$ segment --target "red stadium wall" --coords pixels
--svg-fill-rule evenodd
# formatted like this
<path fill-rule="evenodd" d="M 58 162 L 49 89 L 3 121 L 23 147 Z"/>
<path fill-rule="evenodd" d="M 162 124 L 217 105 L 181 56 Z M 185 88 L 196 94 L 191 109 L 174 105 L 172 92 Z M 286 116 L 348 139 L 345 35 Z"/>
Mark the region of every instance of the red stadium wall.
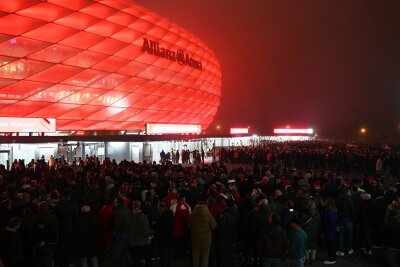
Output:
<path fill-rule="evenodd" d="M 219 63 L 212 51 L 200 40 L 180 27 L 139 6 L 128 0 L 6 0 L 0 2 L 0 117 L 25 117 L 56 118 L 56 130 L 143 130 L 146 123 L 201 124 L 203 129 L 208 127 L 216 113 L 220 102 L 221 90 L 221 75 Z"/>

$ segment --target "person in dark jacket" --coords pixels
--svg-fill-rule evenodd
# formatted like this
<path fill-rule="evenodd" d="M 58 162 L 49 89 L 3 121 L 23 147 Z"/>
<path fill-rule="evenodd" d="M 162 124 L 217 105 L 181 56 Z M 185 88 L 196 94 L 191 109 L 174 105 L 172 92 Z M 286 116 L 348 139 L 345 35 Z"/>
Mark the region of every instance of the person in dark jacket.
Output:
<path fill-rule="evenodd" d="M 53 215 L 49 213 L 49 204 L 45 201 L 39 202 L 39 210 L 37 216 L 37 221 L 34 232 L 34 242 L 35 246 L 34 250 L 35 258 L 35 266 L 39 267 L 50 267 L 54 266 L 54 262 L 56 249 L 56 245 L 58 244 L 58 222 L 57 218 Z"/>
<path fill-rule="evenodd" d="M 338 237 L 338 223 L 337 210 L 336 205 L 334 199 L 330 198 L 329 197 L 326 201 L 325 206 L 325 213 L 324 232 L 325 238 L 327 242 L 328 250 L 328 259 L 323 262 L 325 264 L 332 264 L 336 263 L 336 245 Z"/>
<path fill-rule="evenodd" d="M 133 209 L 130 223 L 128 239 L 129 245 L 129 249 L 132 261 L 134 266 L 140 266 L 140 260 L 144 258 L 146 267 L 149 267 L 151 263 L 150 254 L 150 248 L 151 240 L 153 237 L 153 231 L 150 229 L 148 217 L 141 211 L 141 201 L 133 201 L 132 205 Z"/>
<path fill-rule="evenodd" d="M 301 218 L 303 222 L 303 229 L 306 233 L 308 237 L 307 242 L 307 250 L 305 256 L 305 261 L 311 265 L 315 260 L 319 241 L 321 224 L 321 220 L 317 205 L 317 200 L 310 196 L 307 201 L 307 208 L 303 213 Z"/>
<path fill-rule="evenodd" d="M 116 197 L 114 205 L 114 209 L 112 217 L 112 233 L 113 237 L 112 244 L 112 252 L 114 264 L 115 267 L 127 267 L 129 262 L 128 253 L 129 253 L 128 244 L 128 235 L 130 223 L 131 213 L 130 209 L 125 205 L 125 200 L 121 197 Z"/>
<path fill-rule="evenodd" d="M 351 192 L 350 188 L 344 188 L 340 194 L 338 199 L 336 203 L 338 214 L 339 226 L 343 231 L 339 232 L 338 237 L 338 256 L 344 256 L 344 247 L 346 247 L 348 254 L 352 255 L 353 251 L 353 222 L 355 218 L 355 214 L 354 205 L 353 201 L 351 197 Z M 346 240 L 346 244 L 344 244 L 344 240 Z"/>
<path fill-rule="evenodd" d="M 262 230 L 259 236 L 258 241 L 258 246 L 259 252 L 262 258 L 262 267 L 268 267 L 272 266 L 275 267 L 279 267 L 281 264 L 281 259 L 283 258 L 289 247 L 289 243 L 288 238 L 286 232 L 280 225 L 280 216 L 276 213 L 271 213 L 268 218 L 268 223 Z"/>
<path fill-rule="evenodd" d="M 245 259 L 248 265 L 258 266 L 258 256 L 257 241 L 259 233 L 267 223 L 267 219 L 270 213 L 270 209 L 268 205 L 268 201 L 265 197 L 259 201 L 259 202 L 257 207 L 249 211 L 245 219 L 245 224 L 244 228 L 245 236 Z"/>
<path fill-rule="evenodd" d="M 287 262 L 289 267 L 303 267 L 304 265 L 306 248 L 307 246 L 307 235 L 301 227 L 302 223 L 300 217 L 294 217 L 291 222 L 291 226 L 293 229 L 289 237 L 290 241 L 289 243 L 289 247 L 287 255 Z"/>
<path fill-rule="evenodd" d="M 375 228 L 377 219 L 375 214 L 376 210 L 374 210 L 373 202 L 371 198 L 371 194 L 365 193 L 361 196 L 363 200 L 360 207 L 360 220 L 362 232 L 363 234 L 364 248 L 362 248 L 363 252 L 368 255 L 372 255 L 372 251 L 371 249 L 372 243 L 372 239 L 374 234 L 373 232 Z"/>
<path fill-rule="evenodd" d="M 81 260 L 81 267 L 88 267 L 88 260 L 89 258 L 93 267 L 99 267 L 98 258 L 101 253 L 104 246 L 103 239 L 102 239 L 100 223 L 96 217 L 91 211 L 90 206 L 82 206 L 82 214 L 79 220 L 77 234 L 77 249 L 78 255 Z"/>
<path fill-rule="evenodd" d="M 385 225 L 384 230 L 384 242 L 387 249 L 387 256 L 388 266 L 390 267 L 394 267 L 398 266 L 398 263 L 397 258 L 400 253 L 400 221 L 396 219 L 398 215 L 396 209 L 395 211 L 394 209 L 389 211 L 388 215 L 388 219 Z"/>
<path fill-rule="evenodd" d="M 227 208 L 225 208 L 217 222 L 217 228 L 215 232 L 215 236 L 217 257 L 217 266 L 222 267 L 233 266 L 234 246 L 236 241 L 238 229 L 239 215 L 235 204 L 235 200 L 231 197 L 226 200 L 227 204 Z"/>
<path fill-rule="evenodd" d="M 11 218 L 8 223 L 6 227 L 0 232 L 0 259 L 2 259 L 4 266 L 9 267 L 19 267 L 23 265 L 24 259 L 23 243 L 19 236 L 18 231 L 21 225 L 21 219 L 17 218 Z"/>
<path fill-rule="evenodd" d="M 59 224 L 59 242 L 57 246 L 56 258 L 56 262 L 60 267 L 69 266 L 74 263 L 76 259 L 75 250 L 75 244 L 77 220 L 78 213 L 78 209 L 76 203 L 71 198 L 72 193 L 72 189 L 68 188 L 64 190 L 63 196 L 56 205 L 54 209 L 54 213 L 58 220 Z"/>
<path fill-rule="evenodd" d="M 159 208 L 160 212 L 160 216 L 155 225 L 155 240 L 158 246 L 158 250 L 160 258 L 161 267 L 171 267 L 172 262 L 173 248 L 172 250 L 173 244 L 173 229 L 174 217 L 172 212 L 168 206 L 165 202 L 161 202 Z"/>

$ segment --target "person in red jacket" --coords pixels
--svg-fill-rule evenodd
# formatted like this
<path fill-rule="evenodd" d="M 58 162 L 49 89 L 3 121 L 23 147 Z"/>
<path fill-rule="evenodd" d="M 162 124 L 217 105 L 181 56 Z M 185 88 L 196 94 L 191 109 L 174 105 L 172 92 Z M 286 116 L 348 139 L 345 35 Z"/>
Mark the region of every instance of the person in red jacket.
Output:
<path fill-rule="evenodd" d="M 112 241 L 112 234 L 110 226 L 110 222 L 112 217 L 113 211 L 113 200 L 109 199 L 101 209 L 98 215 L 103 234 L 104 241 L 108 249 L 111 245 Z"/>
<path fill-rule="evenodd" d="M 172 205 L 171 208 L 174 214 L 174 222 L 173 231 L 174 241 L 175 255 L 176 259 L 180 259 L 185 258 L 186 254 L 186 250 L 188 238 L 187 220 L 191 213 L 191 209 L 189 205 L 185 202 L 185 198 L 179 193 L 177 196 L 177 203 Z"/>

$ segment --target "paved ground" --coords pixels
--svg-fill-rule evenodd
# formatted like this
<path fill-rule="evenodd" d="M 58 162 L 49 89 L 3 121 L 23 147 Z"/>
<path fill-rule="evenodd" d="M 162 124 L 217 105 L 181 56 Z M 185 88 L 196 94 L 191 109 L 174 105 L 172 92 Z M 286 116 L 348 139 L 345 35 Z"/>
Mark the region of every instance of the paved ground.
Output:
<path fill-rule="evenodd" d="M 385 249 L 373 249 L 373 256 L 365 255 L 360 251 L 355 251 L 353 255 L 346 255 L 343 257 L 338 257 L 336 264 L 332 265 L 326 265 L 321 262 L 326 259 L 326 250 L 322 249 L 317 253 L 317 259 L 313 265 L 305 265 L 310 266 L 318 267 L 327 266 L 350 267 L 383 267 L 387 266 L 386 261 Z M 189 256 L 186 260 L 174 261 L 171 267 L 190 267 L 192 266 Z M 240 257 L 235 257 L 235 264 L 231 267 L 245 267 L 241 262 Z M 113 267 L 109 259 L 102 263 L 100 267 Z M 160 267 L 159 261 L 155 261 L 152 263 L 152 267 Z M 141 266 L 136 266 L 139 267 L 145 266 L 144 264 Z M 281 266 L 284 267 L 284 265 Z"/>

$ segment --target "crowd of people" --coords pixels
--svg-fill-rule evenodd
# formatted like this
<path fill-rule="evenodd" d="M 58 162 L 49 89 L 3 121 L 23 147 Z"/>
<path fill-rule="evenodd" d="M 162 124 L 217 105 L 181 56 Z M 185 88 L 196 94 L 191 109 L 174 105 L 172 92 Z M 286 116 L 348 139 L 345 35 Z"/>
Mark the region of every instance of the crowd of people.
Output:
<path fill-rule="evenodd" d="M 42 159 L 26 163 L 16 160 L 8 171 L 0 164 L 0 261 L 5 266 L 102 266 L 111 259 L 113 267 L 151 265 L 157 260 L 162 267 L 170 267 L 191 257 L 193 266 L 233 266 L 234 255 L 238 256 L 245 266 L 301 266 L 314 263 L 321 247 L 327 248 L 328 254 L 324 264 L 335 264 L 338 257 L 346 257 L 359 249 L 369 258 L 373 253 L 372 247 L 387 247 L 387 266 L 397 266 L 396 258 L 400 251 L 400 202 L 399 185 L 397 181 L 399 154 L 394 147 L 362 144 L 350 144 L 328 141 L 309 141 L 305 142 L 268 143 L 255 147 L 239 147 L 221 150 L 220 161 L 209 164 L 180 165 L 167 160 L 157 163 L 123 161 L 118 163 L 107 158 L 102 162 L 95 156 L 71 163 L 56 159 L 50 165 Z M 224 161 L 235 163 L 228 168 Z M 357 169 L 357 176 L 352 170 Z"/>

